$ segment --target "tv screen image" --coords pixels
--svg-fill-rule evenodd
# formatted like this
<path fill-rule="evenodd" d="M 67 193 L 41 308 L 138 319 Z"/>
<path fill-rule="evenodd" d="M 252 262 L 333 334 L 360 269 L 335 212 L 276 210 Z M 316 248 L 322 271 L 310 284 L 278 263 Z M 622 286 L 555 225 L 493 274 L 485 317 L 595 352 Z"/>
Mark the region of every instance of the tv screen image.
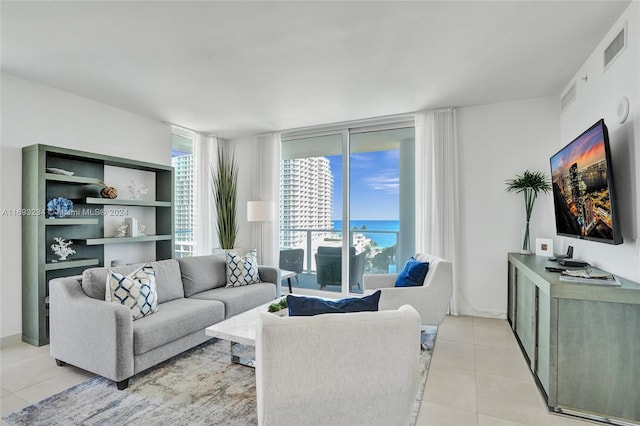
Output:
<path fill-rule="evenodd" d="M 604 120 L 601 119 L 554 155 L 550 159 L 556 226 L 558 235 L 616 244 L 623 243 L 616 217 L 615 200 L 608 132 Z"/>

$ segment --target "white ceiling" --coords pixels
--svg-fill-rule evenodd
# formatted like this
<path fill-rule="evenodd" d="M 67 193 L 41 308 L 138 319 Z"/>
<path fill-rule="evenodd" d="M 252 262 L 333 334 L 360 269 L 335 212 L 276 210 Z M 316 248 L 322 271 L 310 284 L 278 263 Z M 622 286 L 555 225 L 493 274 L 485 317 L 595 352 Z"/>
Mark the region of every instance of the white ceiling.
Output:
<path fill-rule="evenodd" d="M 536 1 L 308 2 L 120 1 L 104 2 L 17 2 L 1 1 L 1 58 L 3 71 L 158 120 L 166 121 L 207 133 L 230 137 L 442 107 L 472 105 L 559 94 L 630 1 Z"/>

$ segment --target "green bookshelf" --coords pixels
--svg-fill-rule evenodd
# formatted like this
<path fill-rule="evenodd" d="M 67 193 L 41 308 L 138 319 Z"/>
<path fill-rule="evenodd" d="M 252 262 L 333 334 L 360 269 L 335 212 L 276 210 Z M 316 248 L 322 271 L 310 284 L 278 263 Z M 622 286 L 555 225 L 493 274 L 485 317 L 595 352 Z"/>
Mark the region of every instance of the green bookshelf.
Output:
<path fill-rule="evenodd" d="M 49 344 L 48 310 L 48 284 L 51 279 L 63 276 L 79 275 L 87 267 L 104 265 L 104 246 L 108 244 L 132 244 L 145 242 L 155 244 L 155 259 L 160 260 L 174 258 L 174 221 L 173 217 L 174 169 L 170 166 L 39 144 L 23 147 L 22 181 L 22 208 L 30 211 L 45 212 L 47 201 L 58 196 L 74 201 L 74 216 L 65 218 L 50 218 L 36 214 L 22 217 L 22 272 L 23 278 L 22 317 L 23 341 L 38 346 Z M 97 206 L 134 206 L 154 210 L 156 235 L 119 238 L 105 237 L 104 215 L 90 215 L 96 209 L 82 207 Z M 105 165 L 150 172 L 155 175 L 155 200 L 111 199 L 101 198 L 99 182 L 103 180 Z M 63 261 L 57 261 L 50 248 L 56 236 L 71 240 L 76 254 Z M 75 172 L 72 176 L 47 172 L 46 168 L 57 168 Z"/>

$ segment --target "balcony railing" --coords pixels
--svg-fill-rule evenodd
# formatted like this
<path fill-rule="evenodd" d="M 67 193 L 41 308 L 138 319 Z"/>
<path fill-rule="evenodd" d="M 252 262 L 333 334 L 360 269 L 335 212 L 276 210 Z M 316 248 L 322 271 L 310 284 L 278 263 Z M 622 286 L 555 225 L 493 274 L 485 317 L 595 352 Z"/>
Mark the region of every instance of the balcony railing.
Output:
<path fill-rule="evenodd" d="M 365 268 L 365 273 L 381 273 L 390 272 L 395 266 L 395 247 L 398 246 L 400 235 L 399 231 L 368 229 L 348 229 L 349 239 L 352 246 L 356 246 L 360 251 L 369 250 L 368 261 Z M 305 260 L 303 270 L 303 274 L 312 274 L 316 273 L 315 260 L 314 256 L 317 251 L 317 247 L 325 245 L 337 246 L 341 246 L 341 242 L 343 230 L 339 229 L 280 228 L 281 244 L 282 248 L 305 248 Z M 373 234 L 390 234 L 394 236 L 392 245 L 380 248 L 375 245 L 368 244 L 366 240 L 370 241 L 375 243 L 374 239 L 369 237 Z M 382 249 L 386 249 L 385 258 L 383 259 L 375 258 L 376 253 L 378 255 L 382 254 Z M 365 240 L 358 238 L 358 241 L 354 240 L 355 235 L 361 235 L 365 236 Z M 291 241 L 296 233 L 304 235 Z M 333 240 L 327 239 L 334 234 L 337 238 Z M 390 263 L 393 267 L 389 268 Z"/>

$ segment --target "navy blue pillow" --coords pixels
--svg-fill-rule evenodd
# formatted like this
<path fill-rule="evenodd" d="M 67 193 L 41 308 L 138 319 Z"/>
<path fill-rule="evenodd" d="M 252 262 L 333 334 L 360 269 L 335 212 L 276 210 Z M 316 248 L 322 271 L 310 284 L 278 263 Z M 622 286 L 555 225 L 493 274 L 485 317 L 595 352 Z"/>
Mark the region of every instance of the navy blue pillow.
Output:
<path fill-rule="evenodd" d="M 359 298 L 346 298 L 338 300 L 327 300 L 311 297 L 287 295 L 287 303 L 289 316 L 311 316 L 328 313 L 343 313 L 367 311 L 378 311 L 378 307 L 381 291 L 379 290 L 372 294 Z"/>
<path fill-rule="evenodd" d="M 419 262 L 412 256 L 407 262 L 395 281 L 395 287 L 401 287 L 422 286 L 425 278 L 428 272 L 429 266 L 429 262 Z"/>

